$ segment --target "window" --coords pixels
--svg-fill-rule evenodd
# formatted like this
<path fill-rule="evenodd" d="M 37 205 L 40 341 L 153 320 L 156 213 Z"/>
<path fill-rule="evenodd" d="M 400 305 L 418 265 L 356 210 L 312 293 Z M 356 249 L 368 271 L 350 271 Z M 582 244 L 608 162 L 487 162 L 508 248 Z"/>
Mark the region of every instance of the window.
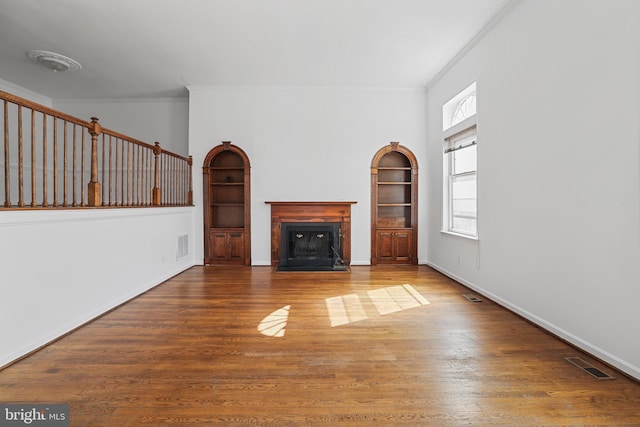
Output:
<path fill-rule="evenodd" d="M 476 175 L 477 156 L 476 127 L 473 127 L 446 139 L 444 153 L 447 172 L 446 192 L 447 196 L 447 212 L 446 225 L 448 231 L 472 236 L 476 236 L 477 232 Z"/>
<path fill-rule="evenodd" d="M 444 132 L 444 172 L 443 193 L 444 197 L 443 206 L 443 230 L 457 234 L 473 237 L 477 237 L 477 137 L 476 114 L 476 95 L 474 83 L 443 106 L 443 114 L 450 114 L 442 123 L 448 127 Z"/>

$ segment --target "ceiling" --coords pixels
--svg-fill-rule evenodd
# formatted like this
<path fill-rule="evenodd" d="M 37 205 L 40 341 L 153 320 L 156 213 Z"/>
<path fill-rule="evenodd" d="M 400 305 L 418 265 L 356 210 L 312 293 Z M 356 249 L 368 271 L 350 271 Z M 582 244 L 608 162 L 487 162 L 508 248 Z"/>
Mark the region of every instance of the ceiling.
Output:
<path fill-rule="evenodd" d="M 411 88 L 425 87 L 486 24 L 513 0 L 0 0 L 0 79 L 52 98 L 114 99 L 187 97 L 187 86 L 314 86 Z M 78 72 L 54 72 L 30 61 L 25 52 L 32 49 L 51 51 L 73 58 L 83 66 Z"/>

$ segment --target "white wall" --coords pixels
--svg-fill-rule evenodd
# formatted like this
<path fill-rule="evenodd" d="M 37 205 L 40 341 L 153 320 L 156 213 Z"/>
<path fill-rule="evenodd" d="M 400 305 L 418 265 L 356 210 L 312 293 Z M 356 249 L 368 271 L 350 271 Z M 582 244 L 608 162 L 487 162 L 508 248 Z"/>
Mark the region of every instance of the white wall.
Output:
<path fill-rule="evenodd" d="M 202 224 L 202 165 L 205 156 L 211 148 L 227 140 L 242 148 L 251 160 L 252 264 L 257 265 L 270 265 L 270 207 L 264 201 L 357 201 L 352 207 L 352 264 L 366 264 L 370 262 L 370 167 L 374 153 L 392 141 L 398 141 L 415 153 L 420 167 L 425 160 L 426 116 L 426 95 L 423 89 L 392 90 L 388 89 L 323 88 L 228 88 L 190 87 L 189 149 L 194 158 L 194 201 L 197 207 L 196 224 Z M 420 170 L 419 200 L 425 199 L 424 171 Z M 202 260 L 203 244 L 202 229 L 198 228 L 198 259 Z"/>
<path fill-rule="evenodd" d="M 102 126 L 109 129 L 150 144 L 159 142 L 162 148 L 184 156 L 188 156 L 188 99 L 137 99 L 113 100 L 109 99 L 97 100 L 69 99 L 56 99 L 53 103 L 53 108 L 86 121 L 90 121 L 90 117 L 94 116 L 98 118 Z"/>
<path fill-rule="evenodd" d="M 0 295 L 0 367 L 41 346 L 193 265 L 193 208 L 147 208 L 143 209 L 116 209 L 41 211 L 8 211 L 0 213 Z M 177 259 L 178 236 L 188 234 L 190 246 L 188 256 Z"/>
<path fill-rule="evenodd" d="M 640 2 L 633 0 L 524 0 L 431 87 L 428 94 L 428 167 L 430 171 L 427 204 L 427 257 L 430 264 L 465 283 L 635 377 L 640 379 L 640 341 L 638 337 L 640 289 L 640 48 Z M 440 233 L 442 179 L 441 105 L 475 79 L 478 85 L 478 242 Z"/>

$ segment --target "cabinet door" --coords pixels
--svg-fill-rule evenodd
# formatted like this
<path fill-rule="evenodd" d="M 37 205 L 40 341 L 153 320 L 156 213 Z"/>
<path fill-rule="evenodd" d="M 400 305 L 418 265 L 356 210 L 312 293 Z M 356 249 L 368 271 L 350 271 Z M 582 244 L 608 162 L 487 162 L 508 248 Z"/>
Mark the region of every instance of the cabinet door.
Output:
<path fill-rule="evenodd" d="M 217 232 L 213 231 L 210 233 L 209 252 L 209 257 L 212 262 L 224 262 L 227 258 L 227 232 Z"/>
<path fill-rule="evenodd" d="M 413 234 L 411 230 L 378 230 L 376 233 L 377 240 L 376 247 L 376 262 L 381 263 L 411 264 L 412 260 L 412 244 Z"/>
<path fill-rule="evenodd" d="M 393 262 L 394 257 L 394 253 L 393 232 L 389 231 L 377 231 L 377 261 L 382 263 L 387 262 Z"/>
<path fill-rule="evenodd" d="M 232 232 L 228 234 L 228 260 L 233 263 L 237 263 L 242 264 L 244 261 L 244 255 L 245 251 L 244 244 L 245 244 L 244 233 L 238 232 Z"/>
<path fill-rule="evenodd" d="M 246 246 L 245 237 L 245 233 L 236 231 L 210 231 L 209 252 L 209 258 L 212 263 L 223 264 L 243 264 L 245 261 L 245 252 Z"/>
<path fill-rule="evenodd" d="M 410 230 L 405 231 L 403 230 L 392 233 L 394 234 L 393 244 L 394 248 L 394 260 L 400 263 L 411 263 L 412 234 Z"/>

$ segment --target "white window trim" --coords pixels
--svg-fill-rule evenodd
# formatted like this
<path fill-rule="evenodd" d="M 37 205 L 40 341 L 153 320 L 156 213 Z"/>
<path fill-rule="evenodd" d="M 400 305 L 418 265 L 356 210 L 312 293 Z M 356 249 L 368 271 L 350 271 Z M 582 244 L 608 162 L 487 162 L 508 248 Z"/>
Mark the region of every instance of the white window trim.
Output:
<path fill-rule="evenodd" d="M 457 124 L 450 127 L 443 131 L 443 141 L 447 139 L 456 134 L 460 133 L 465 130 L 474 126 L 477 126 L 477 113 Z"/>
<path fill-rule="evenodd" d="M 443 229 L 439 231 L 441 232 L 441 234 L 458 237 L 469 240 L 474 241 L 479 241 L 479 237 L 477 235 L 475 236 L 467 234 L 460 233 L 450 230 Z"/>

